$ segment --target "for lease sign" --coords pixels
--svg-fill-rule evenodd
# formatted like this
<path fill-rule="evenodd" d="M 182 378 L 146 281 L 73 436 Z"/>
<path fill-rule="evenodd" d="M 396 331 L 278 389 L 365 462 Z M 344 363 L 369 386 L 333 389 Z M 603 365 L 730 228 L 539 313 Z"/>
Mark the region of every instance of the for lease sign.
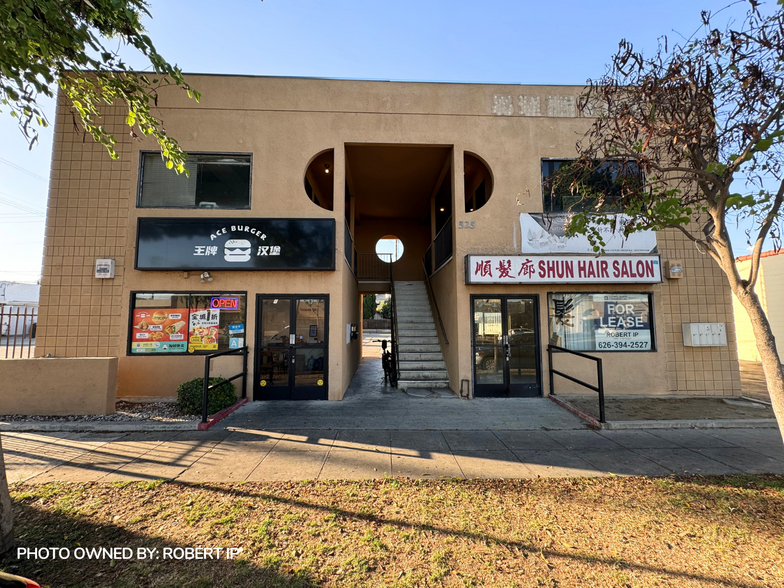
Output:
<path fill-rule="evenodd" d="M 662 279 L 660 258 L 656 255 L 622 256 L 603 256 L 599 257 L 554 255 L 546 256 L 497 256 L 467 255 L 466 260 L 466 284 L 526 284 L 581 283 L 660 283 Z"/>

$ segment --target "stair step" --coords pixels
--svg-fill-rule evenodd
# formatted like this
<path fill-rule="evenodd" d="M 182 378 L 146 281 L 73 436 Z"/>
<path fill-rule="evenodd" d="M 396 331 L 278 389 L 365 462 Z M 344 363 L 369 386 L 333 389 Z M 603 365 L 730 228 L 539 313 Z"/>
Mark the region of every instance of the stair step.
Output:
<path fill-rule="evenodd" d="M 399 363 L 399 368 L 401 372 L 418 371 L 437 371 L 446 372 L 445 363 L 441 360 L 425 361 L 417 361 L 403 360 L 401 359 Z"/>
<path fill-rule="evenodd" d="M 439 344 L 438 336 L 421 337 L 402 336 L 398 338 L 398 342 L 400 346 L 409 345 L 429 345 L 438 346 Z"/>
<path fill-rule="evenodd" d="M 398 354 L 400 362 L 408 361 L 417 362 L 443 362 L 443 357 L 441 352 L 426 353 L 406 352 L 399 351 Z"/>
<path fill-rule="evenodd" d="M 427 321 L 422 320 L 414 322 L 408 323 L 400 327 L 400 331 L 408 330 L 412 331 L 416 331 L 429 330 L 434 329 L 433 321 Z"/>
<path fill-rule="evenodd" d="M 441 351 L 440 345 L 436 344 L 406 344 L 401 342 L 398 346 L 398 354 L 409 353 L 440 353 Z"/>
<path fill-rule="evenodd" d="M 419 337 L 438 337 L 435 329 L 431 324 L 424 329 L 410 329 L 405 327 L 401 327 L 398 331 L 398 338 Z"/>
<path fill-rule="evenodd" d="M 449 381 L 445 379 L 446 380 L 428 380 L 424 381 L 420 380 L 411 381 L 407 380 L 398 380 L 398 388 L 404 390 L 411 388 L 449 389 Z"/>
<path fill-rule="evenodd" d="M 420 381 L 425 380 L 429 381 L 434 380 L 440 380 L 449 379 L 446 370 L 435 370 L 431 371 L 427 370 L 412 371 L 406 371 L 400 370 L 400 378 L 409 381 Z"/>

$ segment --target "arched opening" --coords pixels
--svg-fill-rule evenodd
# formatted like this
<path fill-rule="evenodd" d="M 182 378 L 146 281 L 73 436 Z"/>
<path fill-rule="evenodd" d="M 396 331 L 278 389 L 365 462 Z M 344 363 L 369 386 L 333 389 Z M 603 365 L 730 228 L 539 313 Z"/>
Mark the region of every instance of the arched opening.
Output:
<path fill-rule="evenodd" d="M 387 263 L 393 263 L 399 260 L 403 256 L 404 248 L 402 241 L 394 235 L 386 235 L 377 241 L 375 248 L 376 254 L 381 260 Z"/>
<path fill-rule="evenodd" d="M 472 212 L 479 209 L 486 204 L 492 195 L 493 187 L 493 179 L 491 171 L 485 162 L 477 156 L 468 152 L 464 152 L 464 177 L 465 199 L 465 213 Z"/>
<path fill-rule="evenodd" d="M 332 211 L 334 207 L 334 149 L 328 149 L 317 154 L 310 162 L 306 169 L 304 180 L 305 193 L 312 202 L 327 210 Z"/>

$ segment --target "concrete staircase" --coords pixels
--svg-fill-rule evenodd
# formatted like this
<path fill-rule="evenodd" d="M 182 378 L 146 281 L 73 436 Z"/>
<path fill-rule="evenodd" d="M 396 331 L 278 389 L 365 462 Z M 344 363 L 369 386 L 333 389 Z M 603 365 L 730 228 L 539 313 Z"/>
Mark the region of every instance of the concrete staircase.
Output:
<path fill-rule="evenodd" d="M 398 388 L 405 391 L 412 389 L 449 390 L 449 381 L 424 282 L 395 281 L 395 289 L 398 335 L 399 374 Z"/>

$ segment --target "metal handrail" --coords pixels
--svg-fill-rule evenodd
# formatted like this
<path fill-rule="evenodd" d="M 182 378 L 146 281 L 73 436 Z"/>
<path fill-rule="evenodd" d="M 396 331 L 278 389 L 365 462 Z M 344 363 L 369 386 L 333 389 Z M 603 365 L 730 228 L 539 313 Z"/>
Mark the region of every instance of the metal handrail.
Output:
<path fill-rule="evenodd" d="M 425 282 L 433 302 L 437 317 L 439 325 L 445 344 L 449 345 L 449 343 L 438 307 L 437 302 L 427 271 L 426 263 L 424 257 L 422 260 L 423 268 L 425 275 Z"/>
<path fill-rule="evenodd" d="M 241 398 L 246 398 L 248 346 L 245 346 L 240 348 L 219 352 L 205 356 L 205 369 L 203 383 L 202 412 L 202 423 L 206 423 L 208 416 L 208 392 L 221 386 L 228 382 L 241 377 L 243 378 L 242 394 Z M 212 359 L 218 357 L 228 355 L 236 354 L 243 353 L 243 367 L 242 372 L 211 386 L 209 385 L 210 371 L 210 364 Z"/>
<path fill-rule="evenodd" d="M 392 347 L 391 352 L 393 363 L 394 382 L 390 381 L 391 385 L 396 388 L 399 378 L 399 360 L 397 340 L 398 331 L 396 305 L 395 288 L 393 276 L 393 269 L 394 263 L 389 263 L 389 275 L 391 295 L 391 308 L 392 312 L 391 331 L 391 343 Z"/>
<path fill-rule="evenodd" d="M 550 383 L 550 394 L 555 395 L 554 386 L 553 375 L 559 375 L 569 380 L 599 393 L 599 402 L 600 422 L 605 424 L 605 411 L 602 360 L 587 354 L 567 349 L 556 345 L 548 344 L 547 350 L 548 354 Z M 577 356 L 597 362 L 597 380 L 598 386 L 594 386 L 562 372 L 554 369 L 553 364 L 553 350 L 569 353 Z"/>

